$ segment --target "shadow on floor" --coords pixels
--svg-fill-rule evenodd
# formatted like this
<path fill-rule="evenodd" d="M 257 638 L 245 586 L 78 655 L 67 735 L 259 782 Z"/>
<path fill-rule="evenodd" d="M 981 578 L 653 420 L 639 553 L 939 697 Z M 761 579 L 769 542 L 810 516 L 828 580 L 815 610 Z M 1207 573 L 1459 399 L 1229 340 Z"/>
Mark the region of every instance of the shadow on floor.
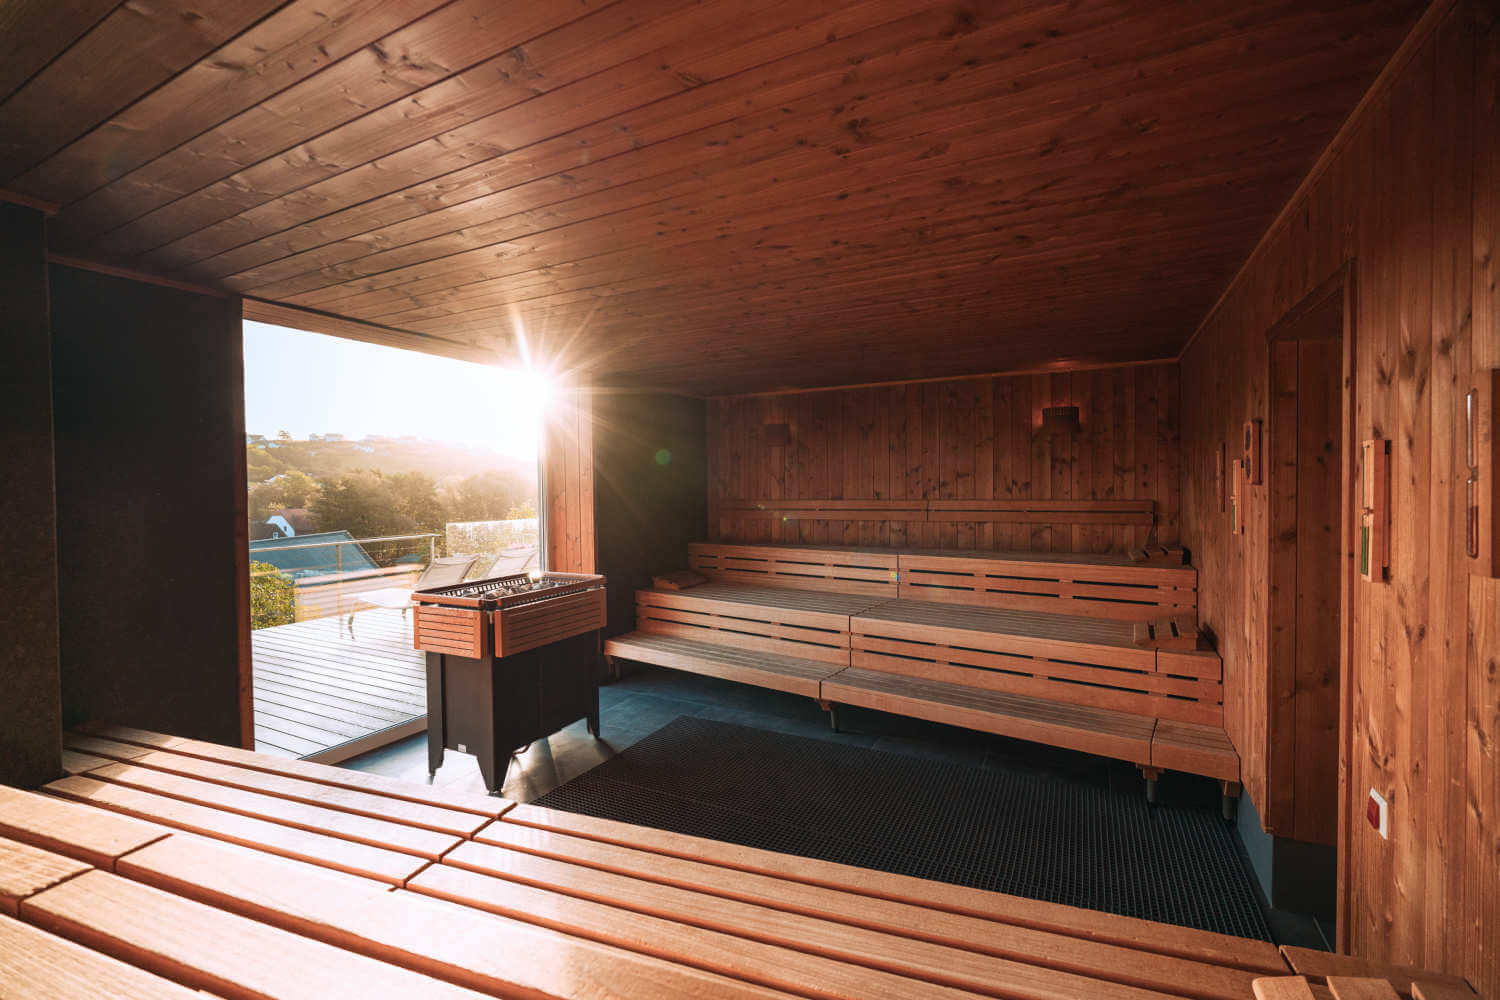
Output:
<path fill-rule="evenodd" d="M 1019 769 L 1144 796 L 1144 784 L 1137 770 L 1128 763 L 853 707 L 839 708 L 840 733 L 830 730 L 827 715 L 808 698 L 652 667 L 626 665 L 624 678 L 601 689 L 602 740 L 593 740 L 581 719 L 514 758 L 501 794 L 528 803 L 600 764 L 683 715 L 982 768 Z M 426 735 L 418 735 L 348 761 L 343 766 L 415 781 L 427 780 Z M 1164 802 L 1219 810 L 1219 790 L 1215 781 L 1170 772 L 1161 778 L 1159 793 Z M 1322 933 L 1311 918 L 1271 910 L 1260 900 L 1277 943 L 1326 949 Z M 449 751 L 433 783 L 459 791 L 482 794 L 484 789 L 475 758 Z"/>

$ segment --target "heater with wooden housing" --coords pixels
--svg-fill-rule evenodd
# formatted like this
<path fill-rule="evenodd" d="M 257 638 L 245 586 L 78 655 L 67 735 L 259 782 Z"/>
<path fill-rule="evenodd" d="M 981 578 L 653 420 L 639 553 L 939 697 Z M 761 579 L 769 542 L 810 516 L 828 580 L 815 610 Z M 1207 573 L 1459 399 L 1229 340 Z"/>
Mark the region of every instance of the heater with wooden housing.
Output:
<path fill-rule="evenodd" d="M 436 774 L 447 749 L 476 755 L 487 790 L 496 794 L 503 783 L 511 752 L 585 717 L 591 734 L 598 735 L 599 630 L 605 625 L 605 578 L 594 574 L 535 573 L 474 581 L 414 592 L 414 646 L 427 654 L 429 773 Z"/>

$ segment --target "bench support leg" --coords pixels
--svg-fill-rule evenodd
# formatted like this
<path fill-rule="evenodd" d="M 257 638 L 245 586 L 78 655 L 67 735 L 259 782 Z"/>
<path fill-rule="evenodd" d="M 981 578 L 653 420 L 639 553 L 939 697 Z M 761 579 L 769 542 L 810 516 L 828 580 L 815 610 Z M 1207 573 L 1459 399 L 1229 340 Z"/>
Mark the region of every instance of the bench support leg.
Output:
<path fill-rule="evenodd" d="M 1162 769 L 1141 765 L 1140 770 L 1146 784 L 1146 798 L 1149 805 L 1155 805 L 1157 801 L 1157 783 Z"/>
<path fill-rule="evenodd" d="M 832 731 L 839 732 L 837 712 L 837 708 L 835 704 L 827 700 L 818 699 L 819 706 L 825 711 L 829 713 L 829 720 Z"/>
<path fill-rule="evenodd" d="M 1241 790 L 1240 782 L 1223 780 L 1221 784 L 1222 794 L 1221 804 L 1222 816 L 1225 821 L 1234 821 L 1238 801 Z"/>
<path fill-rule="evenodd" d="M 619 662 L 615 657 L 606 655 L 604 658 L 611 674 L 616 681 L 620 680 L 621 676 Z"/>

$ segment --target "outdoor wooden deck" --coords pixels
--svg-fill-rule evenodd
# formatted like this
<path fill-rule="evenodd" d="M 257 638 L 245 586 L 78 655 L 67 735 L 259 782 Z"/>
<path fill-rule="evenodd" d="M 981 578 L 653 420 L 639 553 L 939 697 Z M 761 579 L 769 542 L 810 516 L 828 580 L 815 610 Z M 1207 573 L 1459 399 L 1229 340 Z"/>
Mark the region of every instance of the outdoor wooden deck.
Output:
<path fill-rule="evenodd" d="M 352 640 L 345 616 L 325 618 L 258 630 L 252 633 L 255 750 L 283 757 L 307 757 L 327 762 L 339 761 L 423 730 L 426 724 L 424 655 L 413 648 L 409 615 L 405 620 L 399 611 L 371 608 L 358 611 Z"/>

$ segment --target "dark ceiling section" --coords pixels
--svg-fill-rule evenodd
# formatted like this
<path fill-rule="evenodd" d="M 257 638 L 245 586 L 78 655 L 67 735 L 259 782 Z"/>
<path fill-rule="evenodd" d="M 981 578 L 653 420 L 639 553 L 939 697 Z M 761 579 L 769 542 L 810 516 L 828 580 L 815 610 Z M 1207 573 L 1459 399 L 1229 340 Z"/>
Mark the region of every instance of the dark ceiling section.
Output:
<path fill-rule="evenodd" d="M 291 0 L 161 0 L 153 5 L 21 0 L 8 11 L 0 55 L 13 47 L 31 60 L 0 63 L 0 188 L 61 206 L 50 230 L 54 251 L 510 354 L 515 334 L 609 381 L 713 393 L 1173 357 L 1420 13 L 1421 2 L 926 2 L 922 0 Z"/>

